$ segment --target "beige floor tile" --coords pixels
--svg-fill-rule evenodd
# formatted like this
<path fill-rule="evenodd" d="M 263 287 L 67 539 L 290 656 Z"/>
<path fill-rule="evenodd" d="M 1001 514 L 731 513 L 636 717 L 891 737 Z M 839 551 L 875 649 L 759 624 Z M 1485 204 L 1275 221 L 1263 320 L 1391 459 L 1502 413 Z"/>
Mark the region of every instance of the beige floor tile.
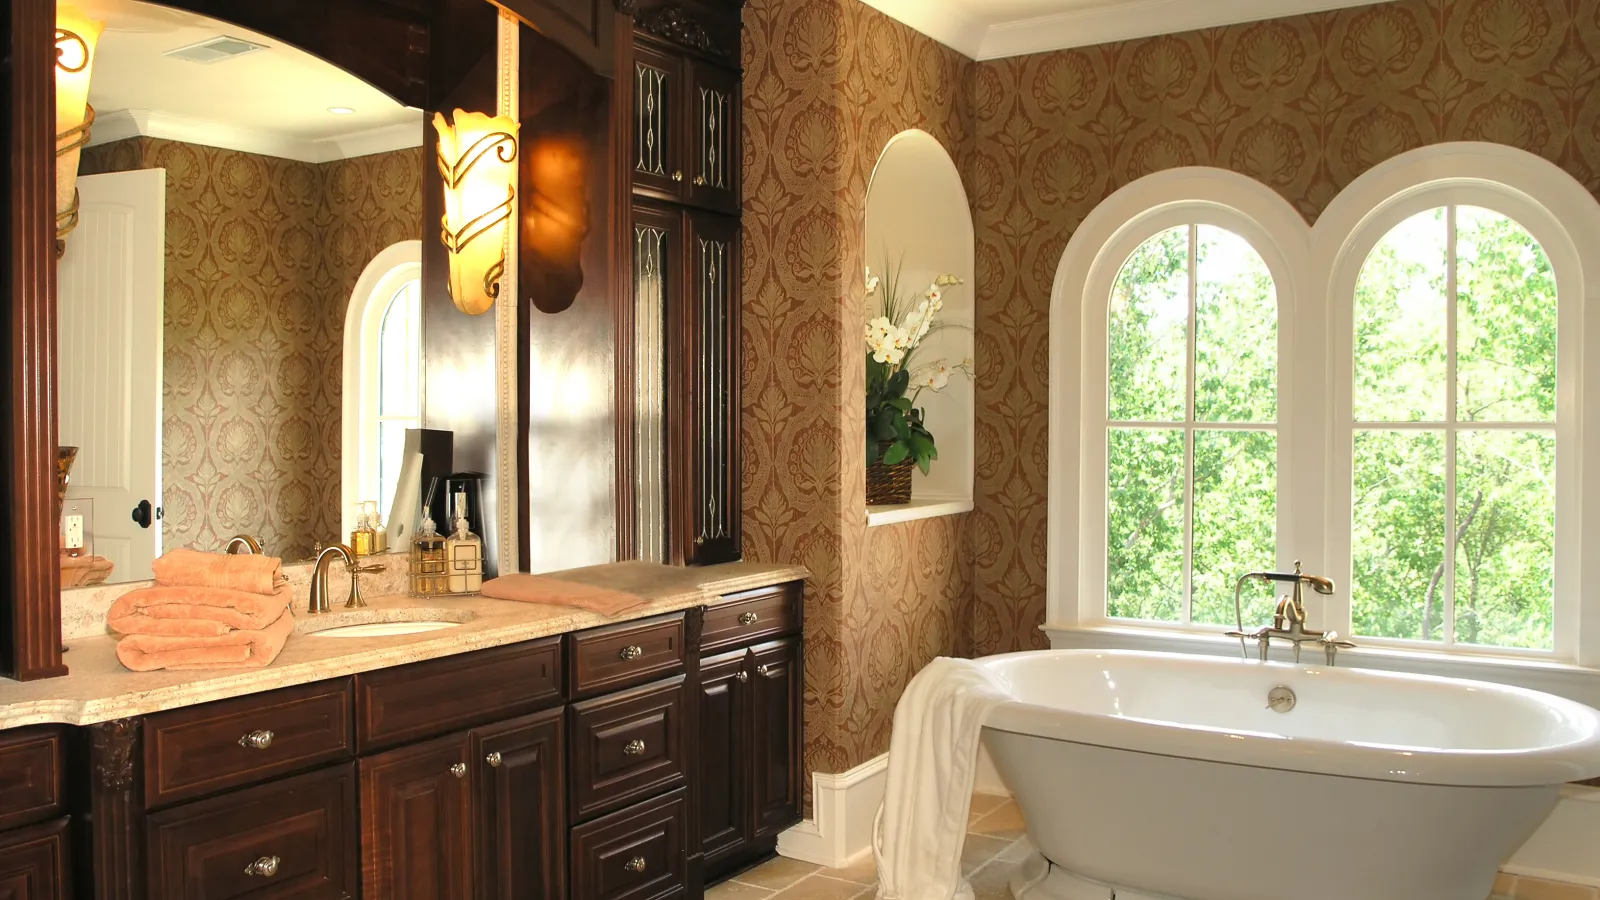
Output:
<path fill-rule="evenodd" d="M 726 881 L 707 890 L 705 894 L 706 900 L 766 900 L 774 895 L 774 891 L 770 889 L 757 887 L 735 881 Z"/>
<path fill-rule="evenodd" d="M 974 793 L 971 799 L 969 820 L 974 821 L 991 812 L 1010 801 L 1009 797 L 1005 795 Z"/>
<path fill-rule="evenodd" d="M 877 880 L 876 862 L 872 853 L 861 854 L 861 858 L 850 865 L 839 869 L 822 869 L 816 874 L 865 885 L 875 884 Z"/>
<path fill-rule="evenodd" d="M 814 874 L 805 877 L 772 896 L 773 900 L 850 900 L 866 892 L 867 888 L 861 884 Z"/>
<path fill-rule="evenodd" d="M 1007 802 L 969 826 L 969 832 L 1012 841 L 1022 836 L 1025 832 L 1025 826 L 1020 810 L 1014 802 Z"/>
<path fill-rule="evenodd" d="M 733 880 L 748 885 L 776 890 L 786 888 L 803 878 L 818 871 L 820 867 L 816 865 L 782 857 L 778 857 L 772 860 L 736 876 Z"/>
<path fill-rule="evenodd" d="M 1596 900 L 1596 889 L 1584 886 L 1550 882 L 1527 878 L 1517 878 L 1514 896 L 1517 900 Z"/>
<path fill-rule="evenodd" d="M 974 891 L 974 900 L 1011 900 L 1009 888 L 1009 880 L 1016 867 L 1015 863 L 999 860 L 995 860 L 984 866 L 968 877 Z"/>
<path fill-rule="evenodd" d="M 1011 843 L 997 858 L 1002 861 L 1014 863 L 1023 861 L 1033 853 L 1034 847 L 1026 837 L 1022 837 Z"/>
<path fill-rule="evenodd" d="M 1002 839 L 976 834 L 968 834 L 963 845 L 961 872 L 970 873 L 998 857 L 1011 843 Z"/>

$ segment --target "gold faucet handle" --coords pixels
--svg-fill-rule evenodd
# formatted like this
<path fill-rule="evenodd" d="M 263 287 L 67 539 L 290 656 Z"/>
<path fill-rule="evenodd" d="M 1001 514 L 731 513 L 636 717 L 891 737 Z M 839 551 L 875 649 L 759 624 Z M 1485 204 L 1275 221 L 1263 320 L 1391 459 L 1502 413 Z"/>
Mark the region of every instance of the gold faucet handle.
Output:
<path fill-rule="evenodd" d="M 352 575 L 367 574 L 374 574 L 386 571 L 387 566 L 380 564 L 357 565 L 353 564 L 348 568 Z"/>

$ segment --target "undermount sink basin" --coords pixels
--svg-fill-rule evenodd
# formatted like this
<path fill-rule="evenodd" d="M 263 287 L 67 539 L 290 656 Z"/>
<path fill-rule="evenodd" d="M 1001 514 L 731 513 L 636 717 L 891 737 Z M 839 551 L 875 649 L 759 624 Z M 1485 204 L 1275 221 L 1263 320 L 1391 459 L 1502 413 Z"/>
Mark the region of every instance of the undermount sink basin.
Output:
<path fill-rule="evenodd" d="M 400 607 L 389 609 L 371 608 L 335 611 L 299 620 L 296 630 L 302 634 L 319 638 L 359 638 L 390 637 L 424 633 L 455 628 L 471 620 L 475 614 L 469 611 L 445 608 Z"/>

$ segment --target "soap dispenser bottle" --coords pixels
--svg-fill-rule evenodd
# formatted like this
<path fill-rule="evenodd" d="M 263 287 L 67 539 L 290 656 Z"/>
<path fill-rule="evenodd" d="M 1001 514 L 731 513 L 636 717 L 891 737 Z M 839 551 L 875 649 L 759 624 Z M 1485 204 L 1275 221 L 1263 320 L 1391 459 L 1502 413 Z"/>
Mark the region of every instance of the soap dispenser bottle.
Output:
<path fill-rule="evenodd" d="M 387 530 L 383 523 L 377 501 L 367 501 L 368 520 L 374 532 L 373 547 L 373 553 L 377 555 L 386 554 L 389 550 Z"/>
<path fill-rule="evenodd" d="M 369 556 L 374 552 L 376 533 L 371 524 L 367 510 L 367 503 L 363 502 L 357 505 L 357 524 L 351 533 L 349 546 L 356 556 Z"/>
<path fill-rule="evenodd" d="M 455 594 L 470 594 L 480 592 L 482 584 L 483 566 L 482 542 L 479 536 L 471 532 L 468 521 L 467 496 L 465 492 L 454 494 L 454 530 L 446 542 L 446 555 L 448 562 L 448 578 L 449 592 Z"/>

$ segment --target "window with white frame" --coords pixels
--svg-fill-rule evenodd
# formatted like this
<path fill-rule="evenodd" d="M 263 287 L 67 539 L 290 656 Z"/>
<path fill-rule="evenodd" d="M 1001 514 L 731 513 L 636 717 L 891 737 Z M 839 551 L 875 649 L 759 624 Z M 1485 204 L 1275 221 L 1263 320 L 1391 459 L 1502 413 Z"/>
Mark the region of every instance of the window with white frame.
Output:
<path fill-rule="evenodd" d="M 1593 259 L 1577 249 L 1600 241 L 1600 203 L 1552 164 L 1507 147 L 1457 144 L 1414 151 L 1362 176 L 1311 227 L 1272 190 L 1235 173 L 1193 169 L 1161 173 L 1120 190 L 1083 222 L 1062 260 L 1052 312 L 1052 333 L 1076 326 L 1082 341 L 1052 352 L 1051 587 L 1046 627 L 1061 646 L 1162 646 L 1160 633 L 1183 630 L 1218 636 L 1210 652 L 1229 652 L 1220 630 L 1234 625 L 1233 582 L 1244 572 L 1306 561 L 1306 571 L 1335 578 L 1337 595 L 1309 601 L 1314 626 L 1351 635 L 1362 648 L 1448 650 L 1470 655 L 1530 656 L 1600 667 L 1600 592 L 1584 586 L 1583 553 L 1598 541 L 1579 532 L 1585 458 L 1579 418 L 1585 336 L 1600 337 L 1599 317 L 1580 314 L 1600 287 Z M 1244 596 L 1247 629 L 1270 620 L 1274 597 L 1255 587 Z"/>
<path fill-rule="evenodd" d="M 384 520 L 388 518 L 403 459 L 405 429 L 421 427 L 423 399 L 421 321 L 421 242 L 413 239 L 386 247 L 367 265 L 353 290 L 345 317 L 343 374 L 342 522 L 346 531 L 353 526 L 359 502 L 377 501 Z"/>

